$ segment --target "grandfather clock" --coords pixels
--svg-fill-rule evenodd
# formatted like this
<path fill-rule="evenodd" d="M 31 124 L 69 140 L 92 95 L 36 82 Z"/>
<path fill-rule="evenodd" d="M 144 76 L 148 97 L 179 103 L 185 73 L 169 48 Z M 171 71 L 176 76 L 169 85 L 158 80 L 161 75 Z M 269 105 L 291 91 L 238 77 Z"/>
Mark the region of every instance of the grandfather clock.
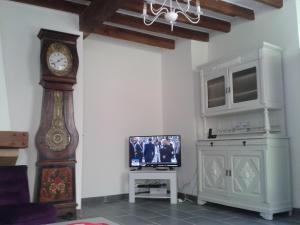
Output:
<path fill-rule="evenodd" d="M 76 216 L 76 204 L 75 173 L 76 156 L 75 151 L 78 144 L 79 135 L 76 129 L 74 120 L 73 97 L 73 85 L 76 84 L 76 77 L 78 66 L 78 56 L 77 52 L 76 41 L 79 36 L 45 29 L 41 29 L 38 36 L 41 41 L 41 72 L 40 85 L 44 88 L 40 126 L 36 135 L 36 144 L 38 151 L 36 191 L 37 201 L 45 203 L 53 203 L 57 209 L 59 216 Z"/>

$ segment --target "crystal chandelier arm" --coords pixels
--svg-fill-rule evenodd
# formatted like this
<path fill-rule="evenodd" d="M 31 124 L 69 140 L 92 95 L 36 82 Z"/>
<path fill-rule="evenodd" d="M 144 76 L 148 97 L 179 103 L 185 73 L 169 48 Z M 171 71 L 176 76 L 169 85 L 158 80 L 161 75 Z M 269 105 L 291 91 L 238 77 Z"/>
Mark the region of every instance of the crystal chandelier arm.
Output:
<path fill-rule="evenodd" d="M 183 12 L 179 11 L 176 13 L 184 15 L 189 21 L 190 22 L 194 24 L 198 23 L 199 22 L 201 17 L 199 16 L 203 13 L 198 14 L 198 16 L 196 17 L 192 17 Z"/>
<path fill-rule="evenodd" d="M 178 8 L 180 9 L 176 11 L 176 13 L 178 12 L 182 12 L 187 14 L 190 9 L 190 5 L 191 7 L 190 2 L 192 0 L 188 0 L 186 9 L 183 9 L 181 5 L 182 4 L 179 4 L 178 0 L 176 0 L 177 5 L 177 9 Z M 203 13 L 201 9 L 200 3 L 199 0 L 196 0 L 196 13 L 192 12 L 190 13 L 197 14 L 197 16 L 202 15 Z"/>
<path fill-rule="evenodd" d="M 203 13 L 201 9 L 199 0 L 196 1 L 197 17 L 193 17 L 187 14 L 188 12 L 189 11 L 184 11 L 180 5 L 179 5 L 177 0 L 176 0 L 176 4 L 177 3 L 179 8 L 181 9 L 176 11 L 177 14 L 181 14 L 185 16 L 191 23 L 195 24 L 199 22 L 201 18 L 201 16 Z M 190 0 L 188 0 L 188 7 L 191 7 L 189 6 Z"/>
<path fill-rule="evenodd" d="M 152 3 L 150 3 L 150 8 L 151 12 L 155 17 L 156 18 L 157 18 L 161 15 L 167 13 L 168 13 L 168 9 L 162 7 L 161 9 L 156 12 L 153 12 L 152 9 Z M 147 4 L 148 3 L 144 2 L 143 13 L 144 14 L 142 14 L 144 18 L 147 18 L 148 17 L 147 12 L 148 11 L 147 8 Z M 165 11 L 165 12 L 162 11 L 166 10 Z"/>
<path fill-rule="evenodd" d="M 144 24 L 148 26 L 152 25 L 158 18 L 159 17 L 162 15 L 166 14 L 166 12 L 161 12 L 161 13 L 150 19 L 147 19 L 148 16 L 146 15 L 144 15 Z M 148 21 L 150 22 L 147 22 Z"/>
<path fill-rule="evenodd" d="M 162 6 L 160 8 L 156 9 L 153 7 L 153 3 L 151 1 L 150 4 L 150 10 L 152 14 L 156 16 L 156 15 L 160 14 L 163 10 L 166 10 L 166 12 L 170 12 L 169 11 L 167 7 L 165 7 L 165 5 L 168 0 L 165 0 L 162 4 Z"/>
<path fill-rule="evenodd" d="M 165 12 L 164 13 L 170 12 L 169 11 L 167 7 L 161 7 L 159 10 L 155 11 L 157 10 L 153 8 L 152 3 L 150 6 L 150 10 L 152 14 L 156 16 L 163 12 L 164 10 Z"/>

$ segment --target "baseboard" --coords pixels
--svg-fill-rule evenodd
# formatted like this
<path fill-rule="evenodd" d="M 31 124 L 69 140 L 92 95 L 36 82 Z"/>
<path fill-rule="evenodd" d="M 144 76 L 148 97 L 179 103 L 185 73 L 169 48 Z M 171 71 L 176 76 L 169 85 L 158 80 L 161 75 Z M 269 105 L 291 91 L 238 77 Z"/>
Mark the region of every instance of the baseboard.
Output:
<path fill-rule="evenodd" d="M 296 215 L 300 215 L 300 208 L 294 208 L 293 211 L 294 214 Z"/>
<path fill-rule="evenodd" d="M 192 201 L 190 202 L 197 203 L 197 196 L 183 193 L 179 192 L 178 193 L 178 198 L 185 200 Z"/>
<path fill-rule="evenodd" d="M 126 199 L 126 200 L 129 199 L 129 194 L 120 194 L 118 195 L 113 195 L 97 197 L 84 198 L 82 199 L 82 203 L 83 205 L 92 204 L 99 204 L 104 203 L 113 202 Z M 188 200 L 194 203 L 197 203 L 197 196 L 192 195 L 179 192 L 177 194 L 179 199 Z"/>
<path fill-rule="evenodd" d="M 125 199 L 128 199 L 128 194 L 121 194 L 117 195 L 113 195 L 97 197 L 84 198 L 82 199 L 82 203 L 83 205 L 90 204 L 106 203 L 111 202 L 117 201 Z"/>

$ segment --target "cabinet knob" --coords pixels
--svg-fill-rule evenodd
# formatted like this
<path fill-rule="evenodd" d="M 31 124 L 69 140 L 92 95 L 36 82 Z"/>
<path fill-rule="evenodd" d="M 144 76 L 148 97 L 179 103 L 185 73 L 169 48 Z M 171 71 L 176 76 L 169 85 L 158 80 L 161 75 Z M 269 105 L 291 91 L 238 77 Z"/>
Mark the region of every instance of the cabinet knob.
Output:
<path fill-rule="evenodd" d="M 243 141 L 243 146 L 246 146 L 246 141 Z"/>
<path fill-rule="evenodd" d="M 213 142 L 210 142 L 211 147 L 213 147 Z"/>
<path fill-rule="evenodd" d="M 230 87 L 226 87 L 225 90 L 225 94 L 230 93 L 231 89 Z"/>

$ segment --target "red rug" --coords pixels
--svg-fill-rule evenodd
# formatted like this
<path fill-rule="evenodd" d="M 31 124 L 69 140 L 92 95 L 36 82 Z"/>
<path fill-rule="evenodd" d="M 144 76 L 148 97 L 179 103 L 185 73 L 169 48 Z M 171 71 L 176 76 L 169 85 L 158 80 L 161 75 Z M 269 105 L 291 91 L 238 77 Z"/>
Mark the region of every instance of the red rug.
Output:
<path fill-rule="evenodd" d="M 103 223 L 95 223 L 83 222 L 79 222 L 77 223 L 67 224 L 70 225 L 107 225 L 109 224 Z"/>

